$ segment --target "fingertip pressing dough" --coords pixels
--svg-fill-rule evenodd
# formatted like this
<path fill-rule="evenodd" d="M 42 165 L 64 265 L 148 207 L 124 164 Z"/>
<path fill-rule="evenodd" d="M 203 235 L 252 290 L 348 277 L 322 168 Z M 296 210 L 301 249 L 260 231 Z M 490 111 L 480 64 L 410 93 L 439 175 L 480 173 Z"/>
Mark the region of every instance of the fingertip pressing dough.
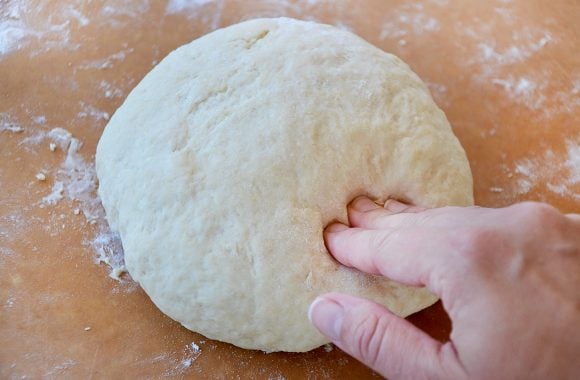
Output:
<path fill-rule="evenodd" d="M 172 52 L 144 78 L 110 120 L 98 145 L 96 159 L 100 195 L 111 227 L 120 233 L 130 274 L 164 313 L 202 335 L 246 348 L 268 351 L 307 351 L 329 342 L 308 322 L 307 308 L 316 296 L 333 290 L 373 299 L 403 317 L 432 304 L 437 299 L 424 289 L 411 288 L 341 266 L 328 254 L 323 241 L 323 228 L 334 219 L 347 223 L 346 204 L 363 193 L 381 202 L 392 196 L 425 207 L 472 204 L 472 180 L 467 158 L 441 110 L 436 106 L 423 82 L 398 58 L 384 52 L 351 33 L 330 26 L 284 18 L 251 20 L 210 33 Z"/>

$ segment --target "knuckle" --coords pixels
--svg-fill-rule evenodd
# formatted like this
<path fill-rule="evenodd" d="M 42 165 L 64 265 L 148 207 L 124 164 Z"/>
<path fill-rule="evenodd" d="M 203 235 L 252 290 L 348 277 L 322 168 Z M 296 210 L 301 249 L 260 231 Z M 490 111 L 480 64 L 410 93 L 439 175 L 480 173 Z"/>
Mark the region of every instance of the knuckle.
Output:
<path fill-rule="evenodd" d="M 566 253 L 571 251 L 567 242 L 571 240 L 570 236 L 577 236 L 577 232 L 570 233 L 572 224 L 568 218 L 557 209 L 547 204 L 531 202 L 521 203 L 516 209 L 518 216 L 516 221 L 523 234 L 523 241 L 528 245 L 532 244 L 534 245 L 541 244 L 546 248 L 545 252 L 559 252 Z"/>
<path fill-rule="evenodd" d="M 521 241 L 527 244 L 542 244 L 550 246 L 550 242 L 554 243 L 562 240 L 566 238 L 566 233 L 569 229 L 568 219 L 557 209 L 547 204 L 534 202 L 524 202 L 513 206 L 513 227 L 511 231 L 512 235 L 520 237 Z"/>
<path fill-rule="evenodd" d="M 361 218 L 368 224 L 372 224 L 381 219 L 385 217 L 384 211 L 381 209 L 377 209 L 379 210 L 374 210 L 366 212 L 361 214 Z"/>
<path fill-rule="evenodd" d="M 377 233 L 373 234 L 369 240 L 369 243 L 373 249 L 377 252 L 383 252 L 389 249 L 389 247 L 392 243 L 394 239 L 396 239 L 399 234 L 399 230 L 396 228 L 390 228 L 388 229 L 384 229 Z"/>
<path fill-rule="evenodd" d="M 551 223 L 556 223 L 561 219 L 561 215 L 557 209 L 547 204 L 535 202 L 524 202 L 519 204 L 512 206 L 519 220 L 526 225 L 531 226 L 545 225 Z"/>
<path fill-rule="evenodd" d="M 362 357 L 368 366 L 375 367 L 380 363 L 378 363 L 382 349 L 383 338 L 387 329 L 387 323 L 381 318 L 373 313 L 368 313 L 355 322 L 350 329 L 352 332 L 354 340 L 353 343 L 353 348 L 361 359 Z"/>

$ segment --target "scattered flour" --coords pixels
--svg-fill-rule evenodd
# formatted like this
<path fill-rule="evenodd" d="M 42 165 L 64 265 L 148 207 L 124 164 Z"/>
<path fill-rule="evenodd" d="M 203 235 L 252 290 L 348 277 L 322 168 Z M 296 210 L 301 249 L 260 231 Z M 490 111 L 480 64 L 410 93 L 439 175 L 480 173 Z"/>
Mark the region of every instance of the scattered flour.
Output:
<path fill-rule="evenodd" d="M 51 193 L 47 195 L 42 198 L 42 205 L 40 206 L 49 205 L 54 205 L 64 198 L 64 186 L 63 182 L 59 181 L 55 181 L 52 187 Z"/>
<path fill-rule="evenodd" d="M 99 224 L 99 230 L 96 236 L 92 240 L 86 239 L 83 243 L 92 247 L 96 253 L 98 262 L 108 265 L 111 269 L 110 277 L 119 281 L 127 271 L 124 262 L 123 248 L 120 237 L 117 232 L 112 232 L 105 223 L 101 221 Z"/>
<path fill-rule="evenodd" d="M 531 78 L 523 77 L 515 77 L 512 75 L 508 75 L 505 79 L 493 78 L 490 82 L 501 87 L 505 90 L 506 95 L 513 101 L 519 104 L 521 104 L 531 109 L 538 110 L 542 108 L 546 102 L 547 98 L 544 94 L 545 86 L 545 82 L 534 82 Z"/>
<path fill-rule="evenodd" d="M 21 213 L 0 213 L 0 243 L 9 243 L 18 240 L 22 239 L 28 223 L 30 222 L 24 218 Z M 12 254 L 14 251 L 7 247 L 0 246 L 0 254 Z"/>
<path fill-rule="evenodd" d="M 348 20 L 357 12 L 359 2 L 351 2 L 328 0 L 302 0 L 298 1 L 288 0 L 261 0 L 248 5 L 249 12 L 242 14 L 233 21 L 237 22 L 258 17 L 276 17 L 285 16 L 317 21 L 320 15 L 328 12 L 326 11 L 330 6 L 337 16 L 330 22 L 341 29 L 352 30 Z M 220 27 L 226 3 L 224 0 L 169 0 L 165 9 L 165 14 L 171 16 L 175 15 L 184 16 L 204 26 L 207 33 Z"/>
<path fill-rule="evenodd" d="M 379 37 L 381 40 L 388 39 L 397 39 L 399 45 L 403 46 L 407 44 L 405 37 L 411 33 L 415 35 L 421 35 L 426 33 L 438 31 L 440 28 L 440 24 L 438 20 L 426 12 L 424 4 L 419 2 L 413 3 L 406 2 L 401 6 L 393 9 L 384 23 Z M 444 2 L 439 5 L 446 5 Z"/>
<path fill-rule="evenodd" d="M 169 0 L 165 9 L 166 14 L 174 14 L 184 12 L 193 13 L 199 10 L 199 8 L 206 6 L 210 4 L 222 3 L 224 1 L 218 0 Z"/>
<path fill-rule="evenodd" d="M 105 58 L 95 60 L 91 60 L 83 62 L 79 64 L 78 69 L 87 70 L 97 69 L 100 70 L 109 69 L 113 67 L 116 62 L 120 62 L 124 61 L 128 54 L 132 53 L 135 50 L 132 48 L 128 48 L 115 53 L 114 53 Z"/>
<path fill-rule="evenodd" d="M 484 62 L 489 65 L 482 65 L 482 69 L 492 71 L 496 68 L 488 64 L 493 64 L 502 66 L 507 65 L 511 65 L 523 62 L 541 51 L 548 44 L 554 42 L 554 38 L 550 32 L 542 29 L 534 29 L 526 27 L 521 30 L 516 30 L 512 32 L 511 41 L 513 44 L 503 48 L 499 47 L 497 42 L 492 38 L 489 37 L 484 41 L 477 44 L 480 54 L 477 58 L 478 62 Z M 482 37 L 475 32 L 471 36 L 478 39 Z"/>
<path fill-rule="evenodd" d="M 142 14 L 150 10 L 149 0 L 118 0 L 111 4 L 107 2 L 94 13 L 95 5 L 83 0 L 60 1 L 38 0 L 1 0 L 0 5 L 0 57 L 26 47 L 33 43 L 38 43 L 39 48 L 32 52 L 33 56 L 55 49 L 73 51 L 78 50 L 82 45 L 71 36 L 75 30 L 85 28 L 94 22 L 103 28 L 117 28 L 126 26 L 128 22 L 140 22 Z M 84 9 L 92 5 L 91 13 Z"/>
<path fill-rule="evenodd" d="M 107 264 L 111 269 L 110 277 L 120 280 L 122 275 L 126 272 L 121 242 L 118 235 L 110 230 L 106 221 L 104 211 L 97 193 L 97 178 L 93 162 L 87 162 L 79 152 L 82 147 L 81 141 L 73 136 L 70 132 L 62 128 L 54 128 L 47 133 L 41 132 L 33 138 L 27 139 L 37 144 L 47 139 L 56 147 L 66 153 L 61 164 L 53 174 L 54 180 L 51 192 L 42 198 L 39 204 L 40 207 L 47 207 L 55 205 L 64 200 L 76 206 L 72 213 L 76 215 L 81 214 L 85 217 L 88 224 L 96 226 L 97 234 L 91 238 L 85 238 L 83 244 L 91 247 L 96 254 L 96 261 Z"/>
<path fill-rule="evenodd" d="M 108 99 L 117 98 L 121 98 L 124 96 L 124 92 L 110 83 L 104 80 L 101 80 L 98 87 L 103 92 L 103 96 Z"/>
<path fill-rule="evenodd" d="M 46 124 L 46 117 L 44 115 L 40 115 L 38 116 L 34 116 L 32 119 L 35 124 L 42 125 Z"/>
<path fill-rule="evenodd" d="M 456 32 L 470 38 L 477 48 L 474 55 L 465 58 L 466 68 L 474 72 L 473 81 L 480 86 L 486 86 L 490 83 L 502 89 L 507 102 L 525 107 L 526 111 L 532 111 L 546 120 L 564 114 L 574 114 L 580 107 L 580 99 L 576 85 L 580 80 L 578 73 L 569 73 L 572 85 L 568 88 L 561 89 L 559 83 L 554 89 L 553 72 L 562 70 L 556 62 L 548 62 L 540 67 L 530 65 L 530 61 L 545 53 L 545 49 L 559 42 L 559 38 L 550 25 L 550 19 L 532 25 L 528 23 L 518 27 L 514 26 L 515 21 L 520 21 L 509 2 L 503 2 L 503 6 L 494 9 L 502 17 L 481 19 L 477 17 L 467 22 L 462 20 L 456 21 Z M 501 42 L 494 31 L 498 29 L 512 29 L 511 35 L 502 35 Z"/>
<path fill-rule="evenodd" d="M 181 375 L 186 370 L 191 367 L 192 363 L 201 355 L 201 350 L 199 346 L 195 342 L 191 342 L 188 346 L 187 344 L 183 354 L 183 356 L 175 370 L 172 370 L 165 373 L 170 376 Z"/>
<path fill-rule="evenodd" d="M 20 133 L 24 131 L 24 128 L 13 119 L 9 114 L 5 113 L 0 113 L 0 132 L 6 131 L 9 132 L 16 133 Z"/>
<path fill-rule="evenodd" d="M 71 368 L 72 368 L 78 364 L 73 360 L 69 359 L 68 359 L 63 362 L 59 364 L 54 367 L 49 371 L 45 373 L 43 377 L 48 378 L 55 378 L 64 376 L 64 373 Z"/>
<path fill-rule="evenodd" d="M 499 17 L 474 15 L 469 19 L 458 19 L 446 26 L 453 28 L 455 35 L 467 37 L 471 43 L 457 46 L 458 53 L 465 51 L 465 56 L 458 62 L 466 67 L 466 72 L 471 72 L 471 80 L 475 86 L 484 87 L 490 84 L 501 89 L 505 96 L 505 102 L 521 106 L 546 119 L 550 119 L 565 114 L 572 114 L 580 110 L 580 76 L 578 72 L 569 73 L 571 87 L 562 89 L 562 84 L 553 84 L 553 72 L 561 70 L 557 62 L 548 63 L 540 68 L 529 65 L 530 61 L 544 53 L 545 49 L 561 41 L 553 26 L 554 20 L 548 18 L 540 22 L 532 23 L 523 19 L 522 13 L 516 12 L 513 2 L 498 0 L 495 6 L 490 2 L 491 10 Z M 406 2 L 392 8 L 385 16 L 379 36 L 381 40 L 394 40 L 399 47 L 407 46 L 411 37 L 415 39 L 423 35 L 440 31 L 442 26 L 438 16 L 450 3 L 446 0 L 425 0 Z M 433 94 L 437 99 L 438 103 L 444 106 L 452 104 L 447 100 L 448 94 L 436 92 L 431 88 Z M 512 30 L 510 34 L 497 35 L 497 29 Z M 469 46 L 476 47 L 472 51 Z"/>
<path fill-rule="evenodd" d="M 6 300 L 4 306 L 5 308 L 10 309 L 8 308 L 13 308 L 15 303 L 15 299 L 14 296 L 9 296 Z"/>
<path fill-rule="evenodd" d="M 569 171 L 569 184 L 580 184 L 580 142 L 575 142 L 569 141 L 567 144 L 567 159 L 565 165 Z"/>
<path fill-rule="evenodd" d="M 60 147 L 61 150 L 66 151 L 68 148 L 72 139 L 72 134 L 68 131 L 62 128 L 57 127 L 48 132 L 46 135 L 56 146 Z M 45 136 L 44 134 L 39 134 L 43 139 Z"/>
<path fill-rule="evenodd" d="M 100 110 L 93 106 L 84 102 L 80 102 L 81 110 L 76 116 L 81 119 L 86 118 L 92 118 L 94 122 L 95 122 L 102 126 L 102 122 L 108 121 L 110 117 L 109 113 L 104 111 Z"/>
<path fill-rule="evenodd" d="M 183 14 L 190 19 L 195 19 L 199 22 L 200 21 L 208 27 L 209 31 L 219 28 L 224 7 L 224 0 L 169 0 L 165 9 L 165 14 L 168 15 Z"/>
<path fill-rule="evenodd" d="M 11 248 L 0 246 L 0 259 L 3 257 L 10 256 L 14 255 L 14 251 Z M 0 236 L 3 236 L 1 230 L 0 231 Z"/>
<path fill-rule="evenodd" d="M 20 9 L 20 3 L 9 4 L 0 15 L 2 17 L 2 21 L 0 24 L 0 55 L 6 54 L 11 51 L 22 47 L 21 41 L 25 39 L 30 33 L 30 32 L 24 25 L 20 17 L 21 10 Z"/>
<path fill-rule="evenodd" d="M 524 158 L 515 162 L 513 172 L 514 173 L 515 185 L 513 192 L 518 195 L 525 195 L 534 189 L 539 186 L 544 186 L 549 191 L 562 197 L 569 198 L 577 201 L 580 200 L 580 190 L 577 185 L 580 184 L 580 141 L 567 141 L 566 145 L 567 149 L 564 159 L 560 156 L 555 154 L 552 150 L 547 150 L 541 157 Z"/>
<path fill-rule="evenodd" d="M 173 352 L 165 352 L 155 355 L 151 358 L 142 360 L 137 363 L 140 366 L 149 365 L 153 363 L 164 363 L 168 364 L 166 369 L 163 374 L 164 377 L 182 377 L 193 364 L 196 359 L 201 355 L 201 349 L 195 342 L 191 342 L 184 347 L 181 351 Z"/>
<path fill-rule="evenodd" d="M 335 16 L 330 23 L 344 29 L 351 29 L 348 23 L 351 16 L 356 14 L 360 2 L 350 2 L 330 0 L 304 0 L 300 1 L 286 0 L 263 0 L 256 3 L 255 8 L 251 8 L 251 12 L 241 17 L 240 21 L 258 17 L 277 17 L 284 16 L 295 17 L 306 20 L 318 21 L 321 13 L 326 13 L 327 8 L 331 7 Z"/>
<path fill-rule="evenodd" d="M 125 26 L 128 21 L 139 22 L 141 18 L 140 16 L 150 10 L 150 4 L 149 0 L 117 0 L 113 3 L 105 2 L 105 4 L 100 11 L 98 15 L 100 20 L 102 20 L 105 24 L 114 28 L 119 28 Z"/>
<path fill-rule="evenodd" d="M 34 41 L 41 42 L 39 50 L 32 53 L 33 56 L 39 53 L 49 51 L 54 48 L 65 50 L 77 50 L 81 45 L 72 41 L 71 36 L 71 27 L 75 22 L 84 27 L 88 21 L 77 8 L 82 5 L 82 1 L 62 2 L 56 4 L 46 1 L 15 1 L 2 2 L 0 16 L 0 57 L 27 46 Z"/>

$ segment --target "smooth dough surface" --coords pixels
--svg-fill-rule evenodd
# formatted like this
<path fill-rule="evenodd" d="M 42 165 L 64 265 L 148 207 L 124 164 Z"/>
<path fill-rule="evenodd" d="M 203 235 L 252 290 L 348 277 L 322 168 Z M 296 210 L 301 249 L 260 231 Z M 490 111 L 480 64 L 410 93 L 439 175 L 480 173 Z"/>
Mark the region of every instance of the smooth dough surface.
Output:
<path fill-rule="evenodd" d="M 253 20 L 218 30 L 172 52 L 137 85 L 109 122 L 98 145 L 96 160 L 100 194 L 111 227 L 121 234 L 128 271 L 163 312 L 193 331 L 242 347 L 270 351 L 307 351 L 328 342 L 307 320 L 308 305 L 319 294 L 334 290 L 373 299 L 403 317 L 431 304 L 437 299 L 425 290 L 405 287 L 389 280 L 362 274 L 340 265 L 326 252 L 322 230 L 332 220 L 347 222 L 346 204 L 357 195 L 365 194 L 380 201 L 393 196 L 423 206 L 472 205 L 472 177 L 466 156 L 441 110 L 434 103 L 425 85 L 402 61 L 346 31 L 315 23 L 282 18 Z"/>

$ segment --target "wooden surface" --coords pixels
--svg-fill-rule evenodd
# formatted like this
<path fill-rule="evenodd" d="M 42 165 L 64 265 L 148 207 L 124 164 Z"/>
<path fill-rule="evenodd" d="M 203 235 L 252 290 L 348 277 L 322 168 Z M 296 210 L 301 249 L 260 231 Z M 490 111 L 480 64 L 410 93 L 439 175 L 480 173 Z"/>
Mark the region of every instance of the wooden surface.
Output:
<path fill-rule="evenodd" d="M 465 0 L 397 1 L 169 1 L 1 1 L 0 7 L 0 378 L 157 378 L 360 378 L 377 376 L 335 348 L 329 352 L 322 348 L 306 354 L 263 354 L 204 339 L 162 315 L 139 288 L 127 278 L 118 281 L 108 277 L 111 268 L 96 260 L 98 248 L 108 256 L 113 248 L 97 240 L 106 235 L 106 225 L 94 194 L 94 180 L 91 176 L 96 144 L 106 121 L 141 78 L 171 50 L 215 28 L 258 16 L 287 16 L 317 20 L 349 28 L 372 43 L 403 58 L 427 82 L 465 148 L 474 174 L 477 205 L 500 206 L 523 200 L 544 200 L 568 212 L 580 210 L 580 3 L 574 0 L 469 1 Z M 445 339 L 451 327 L 439 304 L 410 318 L 438 339 Z M 50 150 L 46 133 L 57 126 L 68 130 L 83 144 L 73 164 L 67 163 L 65 149 Z M 59 181 L 66 187 L 52 205 L 48 196 Z M 77 191 L 69 186 L 81 183 L 92 185 Z M 38 172 L 46 175 L 45 181 L 36 179 Z"/>

